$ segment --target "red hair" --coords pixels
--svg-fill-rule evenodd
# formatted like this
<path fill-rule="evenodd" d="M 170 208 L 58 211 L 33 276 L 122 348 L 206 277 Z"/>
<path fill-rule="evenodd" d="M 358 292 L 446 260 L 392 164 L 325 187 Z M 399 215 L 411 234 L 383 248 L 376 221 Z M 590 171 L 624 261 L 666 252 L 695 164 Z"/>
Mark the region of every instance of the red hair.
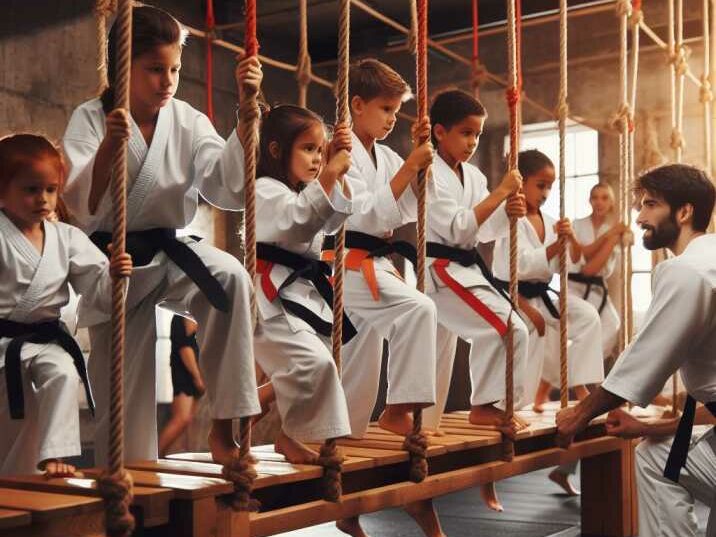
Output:
<path fill-rule="evenodd" d="M 13 179 L 23 170 L 42 160 L 49 160 L 57 171 L 60 187 L 64 186 L 65 176 L 65 167 L 63 159 L 59 151 L 49 140 L 42 136 L 24 133 L 11 135 L 0 139 L 0 192 L 4 191 Z"/>

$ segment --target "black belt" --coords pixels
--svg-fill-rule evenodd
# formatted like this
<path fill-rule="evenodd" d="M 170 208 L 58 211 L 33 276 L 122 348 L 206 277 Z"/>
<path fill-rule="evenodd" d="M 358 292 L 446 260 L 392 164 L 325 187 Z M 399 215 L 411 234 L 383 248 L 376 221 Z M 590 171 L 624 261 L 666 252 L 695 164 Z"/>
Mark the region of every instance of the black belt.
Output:
<path fill-rule="evenodd" d="M 688 394 L 685 404 L 682 416 L 679 422 L 677 429 L 665 467 L 663 475 L 675 483 L 679 483 L 679 476 L 682 468 L 685 466 L 688 454 L 695 415 L 696 400 Z M 705 403 L 706 408 L 716 417 L 716 402 Z"/>
<path fill-rule="evenodd" d="M 541 282 L 535 282 L 519 281 L 518 284 L 518 293 L 528 299 L 540 297 L 541 298 L 545 306 L 553 318 L 558 319 L 560 318 L 559 312 L 554 305 L 548 293 L 551 292 L 559 296 L 559 293 L 550 287 L 547 283 Z M 509 290 L 509 282 L 495 278 L 496 283 L 497 281 L 498 286 L 505 290 Z"/>
<path fill-rule="evenodd" d="M 390 242 L 384 239 L 360 232 L 356 231 L 346 231 L 345 238 L 345 246 L 348 248 L 354 248 L 369 251 L 369 257 L 381 257 L 396 253 L 409 261 L 415 266 L 417 266 L 417 253 L 415 248 L 411 243 L 404 241 L 394 241 Z M 323 250 L 334 250 L 335 236 L 326 236 L 324 240 Z"/>
<path fill-rule="evenodd" d="M 333 305 L 333 289 L 329 279 L 331 268 L 329 264 L 320 260 L 308 258 L 271 244 L 256 242 L 257 259 L 285 266 L 293 270 L 281 285 L 278 290 L 280 300 L 285 309 L 308 323 L 316 332 L 326 337 L 331 337 L 332 331 L 332 325 L 301 304 L 281 297 L 280 291 L 300 278 L 311 281 L 321 296 L 328 305 Z M 342 341 L 344 345 L 355 336 L 357 331 L 347 316 L 344 312 L 342 326 Z"/>
<path fill-rule="evenodd" d="M 604 278 L 600 276 L 589 276 L 579 273 L 568 273 L 568 280 L 580 283 L 585 284 L 586 288 L 582 298 L 586 301 L 590 295 L 592 290 L 592 286 L 596 286 L 602 289 L 602 299 L 597 311 L 601 314 L 608 300 L 608 290 Z"/>
<path fill-rule="evenodd" d="M 228 312 L 230 308 L 230 300 L 223 287 L 216 278 L 209 270 L 198 255 L 188 245 L 176 239 L 176 230 L 168 228 L 154 228 L 146 230 L 129 232 L 126 237 L 126 250 L 132 256 L 133 266 L 144 266 L 150 263 L 156 254 L 160 251 L 164 251 L 167 255 L 199 288 L 207 298 L 213 307 L 223 312 Z M 109 256 L 107 246 L 112 240 L 112 234 L 108 232 L 94 232 L 90 237 L 93 243 Z"/>
<path fill-rule="evenodd" d="M 10 413 L 12 419 L 24 419 L 24 398 L 21 367 L 21 350 L 24 343 L 33 343 L 44 344 L 52 342 L 56 343 L 71 356 L 78 373 L 84 385 L 88 405 L 93 417 L 95 410 L 94 401 L 87 373 L 83 354 L 79 346 L 72 336 L 65 331 L 58 320 L 36 323 L 22 323 L 0 318 L 0 337 L 12 338 L 5 352 L 5 369 L 6 383 Z"/>
<path fill-rule="evenodd" d="M 434 258 L 447 259 L 452 262 L 456 262 L 465 267 L 478 266 L 482 274 L 485 278 L 500 294 L 504 298 L 512 305 L 507 289 L 504 288 L 494 276 L 488 267 L 476 248 L 467 250 L 449 246 L 440 243 L 432 242 L 427 242 L 426 247 L 426 256 Z"/>

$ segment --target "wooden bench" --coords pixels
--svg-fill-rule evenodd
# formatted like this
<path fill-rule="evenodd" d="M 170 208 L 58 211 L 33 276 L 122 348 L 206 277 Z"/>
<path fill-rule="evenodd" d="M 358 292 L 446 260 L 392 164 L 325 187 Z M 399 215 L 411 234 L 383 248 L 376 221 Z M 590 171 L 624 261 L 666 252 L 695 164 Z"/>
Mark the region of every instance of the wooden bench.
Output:
<path fill-rule="evenodd" d="M 446 413 L 441 424 L 444 436 L 429 436 L 428 460 L 430 473 L 424 482 L 417 484 L 406 481 L 409 464 L 407 453 L 402 450 L 403 438 L 371 425 L 363 439 L 340 439 L 338 443 L 344 456 L 343 495 L 339 503 L 322 501 L 322 467 L 290 464 L 270 446 L 253 446 L 252 453 L 258 461 L 254 495 L 261 503 L 261 512 L 248 514 L 233 512 L 224 501 L 233 486 L 221 478 L 221 467 L 213 463 L 207 453 L 181 453 L 156 461 L 139 461 L 126 463 L 136 485 L 135 507 L 144 513 L 144 527 L 154 527 L 169 535 L 180 537 L 262 537 L 351 516 L 403 505 L 410 502 L 439 496 L 489 482 L 580 459 L 582 463 L 582 533 L 626 537 L 636 534 L 633 498 L 633 442 L 605 436 L 603 420 L 596 419 L 567 451 L 555 447 L 554 405 L 541 414 L 521 412 L 531 425 L 519 434 L 515 444 L 515 458 L 509 462 L 502 461 L 502 440 L 499 432 L 470 425 L 466 412 Z M 90 484 L 53 480 L 37 483 L 37 478 L 14 478 L 12 487 L 18 492 L 25 488 L 41 491 L 27 494 L 52 494 L 61 492 L 63 498 L 84 499 L 101 509 L 100 500 L 85 497 L 96 492 Z M 33 509 L 24 504 L 5 505 L 0 500 L 0 508 L 15 510 L 8 515 L 8 524 L 27 524 L 27 516 L 23 512 L 30 513 L 31 529 L 37 524 Z M 168 502 L 168 517 L 162 519 L 162 502 Z M 88 470 L 86 476 L 96 476 L 97 470 Z M 38 532 L 17 535 L 52 535 Z M 0 486 L 7 486 L 8 481 L 0 481 Z"/>

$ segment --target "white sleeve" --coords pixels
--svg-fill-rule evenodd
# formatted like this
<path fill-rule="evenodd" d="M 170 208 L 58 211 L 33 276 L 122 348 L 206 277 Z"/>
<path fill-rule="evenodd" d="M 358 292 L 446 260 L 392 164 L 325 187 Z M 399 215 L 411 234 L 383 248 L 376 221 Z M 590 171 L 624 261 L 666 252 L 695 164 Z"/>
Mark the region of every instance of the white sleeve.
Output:
<path fill-rule="evenodd" d="M 602 386 L 606 390 L 626 400 L 643 407 L 647 406 L 660 391 L 668 379 L 689 358 L 691 345 L 706 328 L 710 315 L 711 288 L 699 273 L 681 264 L 667 262 L 657 265 L 654 277 L 655 282 L 653 296 L 641 329 L 632 343 L 621 355 Z"/>
<path fill-rule="evenodd" d="M 70 227 L 69 283 L 77 294 L 81 296 L 85 311 L 92 311 L 102 314 L 108 314 L 111 310 L 112 285 L 109 270 L 109 260 L 90 240 L 83 232 L 74 227 Z"/>
<path fill-rule="evenodd" d="M 214 206 L 227 210 L 239 210 L 243 208 L 245 179 L 244 172 L 244 152 L 234 127 L 227 141 L 218 135 L 208 118 L 203 114 L 198 114 L 194 126 L 192 146 L 194 184 L 205 199 Z"/>
<path fill-rule="evenodd" d="M 484 243 L 495 241 L 509 235 L 509 220 L 505 208 L 506 202 L 502 202 L 492 213 L 479 227 L 478 234 L 478 238 L 479 242 Z"/>
<path fill-rule="evenodd" d="M 87 233 L 92 233 L 96 228 L 102 217 L 104 205 L 109 204 L 109 187 L 93 215 L 89 210 L 89 199 L 93 178 L 93 171 L 96 153 L 105 133 L 92 121 L 90 111 L 83 107 L 79 107 L 73 112 L 62 140 L 62 147 L 68 172 L 65 187 L 63 191 L 63 199 L 77 222 Z"/>
<path fill-rule="evenodd" d="M 446 184 L 438 176 L 434 176 L 436 193 L 429 196 L 428 217 L 428 225 L 432 231 L 447 242 L 454 244 L 474 244 L 478 233 L 478 226 L 473 208 L 466 208 L 458 204 L 450 192 Z"/>
<path fill-rule="evenodd" d="M 259 240 L 269 242 L 310 242 L 326 225 L 330 218 L 334 218 L 334 224 L 338 222 L 336 228 L 340 225 L 341 221 L 337 214 L 341 214 L 344 220 L 350 211 L 350 203 L 345 198 L 341 201 L 336 195 L 332 196 L 340 206 L 340 210 L 336 209 L 317 180 L 309 183 L 298 195 L 281 182 L 263 177 L 257 183 L 257 196 L 256 205 Z"/>
<path fill-rule="evenodd" d="M 354 162 L 345 177 L 352 191 L 353 213 L 349 220 L 351 227 L 365 233 L 377 236 L 383 236 L 386 232 L 391 231 L 403 224 L 403 217 L 399 206 L 394 197 L 389 183 L 385 184 L 374 190 L 363 177 L 358 166 Z"/>

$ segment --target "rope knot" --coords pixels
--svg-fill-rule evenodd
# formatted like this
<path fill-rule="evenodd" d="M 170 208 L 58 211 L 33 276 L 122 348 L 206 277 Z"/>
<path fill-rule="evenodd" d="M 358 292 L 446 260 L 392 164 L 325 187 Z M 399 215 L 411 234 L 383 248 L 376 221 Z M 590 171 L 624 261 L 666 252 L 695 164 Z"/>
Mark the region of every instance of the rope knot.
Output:
<path fill-rule="evenodd" d="M 643 23 L 644 17 L 643 12 L 640 7 L 641 3 L 639 1 L 639 8 L 636 7 L 636 1 L 632 10 L 631 16 L 630 14 L 629 18 L 629 22 L 631 26 L 638 26 Z"/>
<path fill-rule="evenodd" d="M 700 102 L 707 103 L 713 101 L 714 99 L 710 77 L 707 75 L 702 75 L 701 79 L 700 96 Z"/>
<path fill-rule="evenodd" d="M 341 476 L 344 459 L 343 455 L 338 450 L 335 439 L 332 439 L 325 442 L 321 447 L 317 463 L 324 468 L 323 483 L 324 481 L 324 497 L 325 501 L 338 502 L 342 494 L 342 481 Z"/>
<path fill-rule="evenodd" d="M 565 94 L 560 95 L 558 106 L 555 110 L 555 115 L 559 118 L 564 116 L 565 118 L 569 118 L 569 105 Z"/>
<path fill-rule="evenodd" d="M 675 68 L 677 75 L 681 76 L 685 75 L 688 70 L 688 61 L 690 57 L 691 53 L 690 49 L 687 47 L 682 45 L 669 55 L 669 61 Z"/>
<path fill-rule="evenodd" d="M 520 89 L 517 87 L 510 87 L 506 89 L 506 96 L 507 102 L 509 107 L 512 108 L 516 107 L 520 100 L 521 95 L 520 94 Z"/>
<path fill-rule="evenodd" d="M 133 484 L 131 476 L 128 472 L 122 470 L 116 474 L 104 473 L 97 480 L 97 489 L 105 503 L 105 524 L 108 537 L 128 537 L 135 529 L 135 520 L 129 509 L 133 497 L 132 490 Z"/>
<path fill-rule="evenodd" d="M 409 476 L 410 480 L 416 483 L 422 482 L 428 474 L 428 466 L 426 458 L 428 444 L 427 439 L 423 433 L 413 431 L 411 434 L 407 435 L 403 444 L 403 449 L 409 452 L 411 463 L 410 472 Z"/>
<path fill-rule="evenodd" d="M 679 129 L 674 128 L 671 133 L 670 140 L 670 145 L 672 149 L 683 149 L 685 146 L 685 141 L 682 133 Z"/>
<path fill-rule="evenodd" d="M 256 460 L 252 455 L 247 454 L 244 456 L 238 456 L 232 457 L 231 461 L 222 468 L 222 475 L 226 480 L 231 481 L 234 485 L 234 493 L 229 500 L 229 503 L 234 510 L 239 511 L 257 511 L 259 506 L 258 501 L 250 497 L 250 493 L 257 475 L 255 468 Z"/>
<path fill-rule="evenodd" d="M 478 58 L 473 58 L 472 62 L 471 81 L 471 86 L 473 90 L 476 90 L 482 86 L 487 80 L 488 71 L 485 65 L 481 63 Z"/>
<path fill-rule="evenodd" d="M 610 118 L 609 123 L 611 127 L 615 130 L 619 132 L 623 132 L 623 130 L 629 128 L 630 119 L 632 116 L 632 112 L 629 104 L 624 102 L 620 106 L 617 112 Z"/>
<path fill-rule="evenodd" d="M 301 86 L 306 87 L 310 84 L 312 77 L 312 63 L 310 55 L 306 53 L 299 56 L 296 73 L 296 79 Z"/>
<path fill-rule="evenodd" d="M 116 11 L 117 7 L 117 0 L 96 0 L 94 8 L 94 12 L 96 16 L 108 17 L 113 15 Z"/>

